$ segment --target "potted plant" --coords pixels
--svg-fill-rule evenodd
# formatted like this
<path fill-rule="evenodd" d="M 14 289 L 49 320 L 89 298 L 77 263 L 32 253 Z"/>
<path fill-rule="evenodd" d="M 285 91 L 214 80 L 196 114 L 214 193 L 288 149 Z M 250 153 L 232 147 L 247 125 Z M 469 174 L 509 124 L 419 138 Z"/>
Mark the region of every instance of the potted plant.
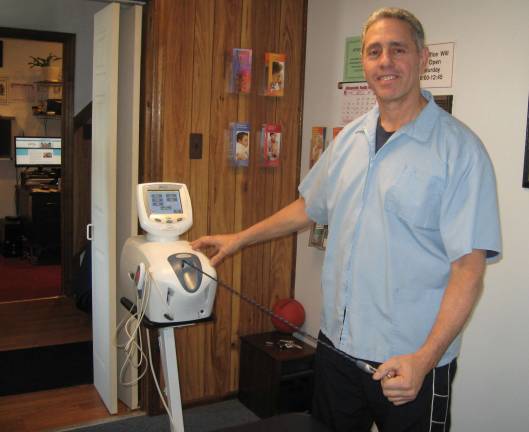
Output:
<path fill-rule="evenodd" d="M 42 79 L 45 81 L 53 81 L 55 82 L 60 81 L 59 76 L 60 78 L 61 67 L 52 64 L 61 59 L 61 58 L 51 53 L 46 57 L 38 57 L 30 56 L 31 60 L 28 64 L 30 68 L 39 67 L 42 72 Z"/>

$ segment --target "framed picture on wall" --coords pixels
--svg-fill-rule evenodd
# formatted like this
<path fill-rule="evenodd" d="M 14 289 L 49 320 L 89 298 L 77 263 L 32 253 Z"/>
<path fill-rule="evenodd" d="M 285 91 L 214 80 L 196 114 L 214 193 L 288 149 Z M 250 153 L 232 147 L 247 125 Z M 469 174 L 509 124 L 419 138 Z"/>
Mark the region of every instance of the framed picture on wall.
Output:
<path fill-rule="evenodd" d="M 447 112 L 451 114 L 452 112 L 453 99 L 453 95 L 434 95 L 434 99 L 437 105 L 444 109 Z"/>
<path fill-rule="evenodd" d="M 0 77 L 0 104 L 7 104 L 8 102 L 8 79 L 4 77 Z"/>
<path fill-rule="evenodd" d="M 526 125 L 526 132 L 525 149 L 524 162 L 523 177 L 522 186 L 525 188 L 529 188 L 529 97 L 528 100 L 528 105 Z"/>

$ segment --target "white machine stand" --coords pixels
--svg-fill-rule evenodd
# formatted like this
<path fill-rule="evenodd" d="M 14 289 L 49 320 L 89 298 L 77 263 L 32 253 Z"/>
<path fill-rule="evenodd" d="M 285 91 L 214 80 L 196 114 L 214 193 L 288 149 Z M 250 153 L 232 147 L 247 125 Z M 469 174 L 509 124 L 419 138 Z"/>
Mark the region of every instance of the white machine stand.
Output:
<path fill-rule="evenodd" d="M 168 405 L 172 419 L 171 432 L 184 432 L 174 333 L 173 327 L 190 324 L 210 319 L 216 292 L 216 273 L 206 256 L 192 249 L 187 241 L 181 241 L 177 239 L 193 225 L 191 202 L 186 185 L 179 183 L 147 183 L 138 185 L 137 190 L 138 215 L 141 227 L 146 231 L 147 235 L 130 237 L 124 245 L 121 256 L 120 288 L 124 296 L 121 303 L 138 306 L 145 300 L 147 304 L 141 304 L 149 325 L 159 329 L 159 341 Z"/>

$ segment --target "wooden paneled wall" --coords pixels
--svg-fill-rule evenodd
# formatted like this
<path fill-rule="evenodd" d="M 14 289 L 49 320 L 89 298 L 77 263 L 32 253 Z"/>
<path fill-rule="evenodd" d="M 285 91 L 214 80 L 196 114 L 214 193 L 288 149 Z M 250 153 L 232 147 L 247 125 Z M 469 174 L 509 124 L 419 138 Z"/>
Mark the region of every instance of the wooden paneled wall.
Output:
<path fill-rule="evenodd" d="M 296 199 L 299 175 L 306 13 L 306 0 L 151 0 L 146 8 L 143 41 L 142 140 L 140 176 L 143 181 L 179 181 L 188 185 L 193 204 L 194 226 L 187 235 L 190 240 L 202 235 L 237 231 L 260 220 Z M 217 398 L 236 392 L 238 384 L 239 336 L 271 329 L 270 318 L 218 286 L 214 322 L 176 330 L 182 394 L 184 402 Z M 295 265 L 295 236 L 290 236 L 269 243 L 252 246 L 221 264 L 217 269 L 219 280 L 270 308 L 277 299 L 292 296 Z M 253 49 L 252 92 L 248 95 L 228 94 L 229 66 L 232 48 L 249 48 Z M 249 167 L 234 169 L 228 162 L 226 134 L 230 121 L 248 121 L 252 129 Z M 282 124 L 281 163 L 280 168 L 261 168 L 258 164 L 258 138 L 261 124 L 266 122 Z M 265 51 L 286 53 L 285 96 L 280 98 L 263 96 Z M 199 160 L 189 159 L 189 133 L 203 133 L 203 157 Z"/>

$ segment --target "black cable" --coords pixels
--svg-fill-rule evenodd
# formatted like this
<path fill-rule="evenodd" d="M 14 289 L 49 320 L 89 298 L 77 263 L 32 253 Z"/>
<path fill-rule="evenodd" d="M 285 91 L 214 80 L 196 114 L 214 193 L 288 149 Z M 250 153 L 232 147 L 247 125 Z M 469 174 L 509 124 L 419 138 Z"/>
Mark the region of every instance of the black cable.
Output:
<path fill-rule="evenodd" d="M 198 267 L 183 258 L 185 263 L 217 283 L 217 285 L 221 286 L 226 289 L 232 294 L 237 296 L 246 302 L 252 305 L 268 315 L 280 321 L 290 327 L 303 336 L 311 341 L 324 347 L 353 363 L 363 371 L 372 375 L 376 370 L 372 365 L 361 360 L 355 358 L 341 350 L 326 342 L 321 340 L 302 330 L 300 328 L 283 317 L 278 315 L 271 310 L 257 302 L 251 298 L 237 291 L 232 287 L 224 283 L 217 278 L 212 276 Z"/>

